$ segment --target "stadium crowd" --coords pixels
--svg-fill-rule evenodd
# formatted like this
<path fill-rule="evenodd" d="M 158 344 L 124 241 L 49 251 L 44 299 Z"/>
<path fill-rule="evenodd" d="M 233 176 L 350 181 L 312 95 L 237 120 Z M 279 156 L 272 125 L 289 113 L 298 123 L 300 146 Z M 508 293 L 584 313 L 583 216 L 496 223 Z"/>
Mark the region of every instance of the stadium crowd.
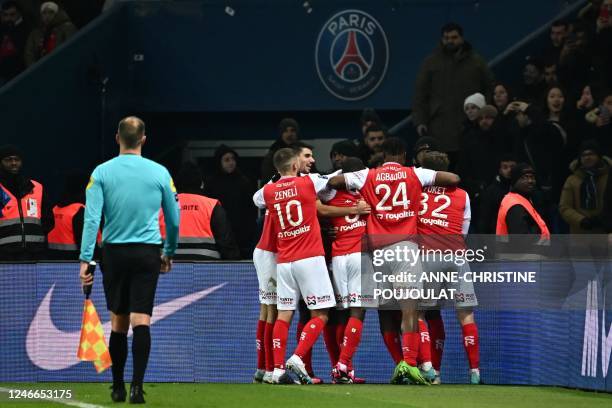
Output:
<path fill-rule="evenodd" d="M 0 87 L 4 84 L 41 59 L 52 52 L 101 12 L 104 0 L 81 1 L 67 0 L 48 1 L 31 0 L 7 0 L 0 3 Z"/>

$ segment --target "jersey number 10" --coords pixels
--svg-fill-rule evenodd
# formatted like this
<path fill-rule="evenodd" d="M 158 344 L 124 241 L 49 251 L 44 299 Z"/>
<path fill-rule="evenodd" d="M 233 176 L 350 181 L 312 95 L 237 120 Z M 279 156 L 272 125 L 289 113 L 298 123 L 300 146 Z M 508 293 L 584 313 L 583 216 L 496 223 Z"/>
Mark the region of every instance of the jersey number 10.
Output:
<path fill-rule="evenodd" d="M 285 206 L 285 210 L 286 220 L 291 227 L 298 227 L 303 221 L 303 214 L 302 209 L 301 202 L 297 200 L 289 200 Z M 279 219 L 281 227 L 284 231 L 287 228 L 285 223 L 285 219 L 283 215 L 281 204 L 277 202 L 274 206 L 277 212 Z M 297 219 L 293 219 L 291 212 L 291 207 L 296 207 Z"/>

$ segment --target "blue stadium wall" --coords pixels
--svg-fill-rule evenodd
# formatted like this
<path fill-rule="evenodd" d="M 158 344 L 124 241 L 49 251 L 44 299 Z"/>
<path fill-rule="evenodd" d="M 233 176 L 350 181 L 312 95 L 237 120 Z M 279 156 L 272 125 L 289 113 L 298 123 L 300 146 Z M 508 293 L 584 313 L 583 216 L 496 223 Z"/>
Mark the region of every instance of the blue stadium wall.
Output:
<path fill-rule="evenodd" d="M 152 325 L 153 347 L 146 380 L 153 382 L 250 382 L 255 366 L 254 334 L 258 314 L 257 285 L 254 269 L 251 263 L 211 263 L 207 264 L 177 264 L 170 274 L 160 277 L 154 317 L 166 316 Z M 0 381 L 111 381 L 110 371 L 97 375 L 91 363 L 77 361 L 76 354 L 83 301 L 77 277 L 78 264 L 0 264 Z M 480 336 L 482 379 L 489 384 L 554 385 L 612 391 L 612 375 L 608 371 L 612 346 L 612 309 L 608 303 L 604 307 L 608 313 L 596 312 L 597 329 L 588 331 L 595 336 L 594 347 L 585 355 L 583 351 L 583 341 L 588 327 L 593 328 L 593 321 L 585 325 L 585 311 L 488 310 L 476 312 Z M 366 318 L 364 335 L 355 360 L 357 371 L 371 382 L 387 383 L 393 366 L 379 334 L 377 314 L 369 310 Z M 442 374 L 444 383 L 464 383 L 467 379 L 468 368 L 460 338 L 460 330 L 451 311 L 444 311 L 447 333 Z M 315 347 L 314 363 L 316 374 L 326 378 L 330 366 L 321 338 Z M 101 280 L 99 275 L 94 286 L 93 299 L 103 323 L 109 320 L 102 292 Z M 583 376 L 582 365 L 589 361 L 596 366 L 595 372 Z M 127 376 L 131 376 L 131 363 L 128 358 Z M 295 346 L 292 338 L 287 353 Z M 586 305 L 586 297 L 578 303 Z M 606 335 L 608 340 L 598 340 Z"/>

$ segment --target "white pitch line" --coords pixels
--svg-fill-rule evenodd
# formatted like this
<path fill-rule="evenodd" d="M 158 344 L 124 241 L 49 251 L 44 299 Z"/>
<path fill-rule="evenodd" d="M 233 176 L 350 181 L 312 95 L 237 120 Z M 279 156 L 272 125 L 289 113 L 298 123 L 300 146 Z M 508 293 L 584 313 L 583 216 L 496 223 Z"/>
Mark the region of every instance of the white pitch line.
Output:
<path fill-rule="evenodd" d="M 46 400 L 70 406 L 81 408 L 105 408 L 103 406 L 92 404 L 70 399 L 59 398 L 59 399 L 50 398 L 44 397 L 46 398 L 30 399 L 15 399 L 15 401 L 22 401 L 26 400 L 29 401 Z M 0 392 L 6 393 L 10 393 L 11 389 L 0 387 Z"/>

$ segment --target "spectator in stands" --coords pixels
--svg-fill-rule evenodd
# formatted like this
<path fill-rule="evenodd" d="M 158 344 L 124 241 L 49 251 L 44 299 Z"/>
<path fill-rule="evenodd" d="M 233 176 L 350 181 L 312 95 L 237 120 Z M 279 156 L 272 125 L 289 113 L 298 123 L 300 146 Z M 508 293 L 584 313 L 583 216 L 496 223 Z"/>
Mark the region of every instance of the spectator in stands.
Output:
<path fill-rule="evenodd" d="M 49 232 L 48 236 L 49 258 L 57 260 L 78 260 L 80 251 L 85 209 L 85 191 L 89 178 L 87 174 L 80 171 L 72 171 L 67 173 L 64 179 L 64 187 L 60 199 L 53 208 L 54 224 L 54 228 Z"/>
<path fill-rule="evenodd" d="M 499 164 L 498 173 L 493 182 L 487 186 L 481 196 L 480 214 L 477 220 L 477 233 L 482 234 L 495 234 L 498 211 L 504 196 L 509 192 L 511 187 L 510 178 L 512 168 L 517 164 L 515 159 L 509 155 L 503 155 L 499 160 Z"/>
<path fill-rule="evenodd" d="M 0 13 L 0 86 L 16 76 L 24 69 L 24 51 L 26 43 L 30 30 L 24 19 L 19 5 L 13 0 L 2 2 Z"/>
<path fill-rule="evenodd" d="M 61 0 L 60 3 L 75 25 L 79 29 L 83 27 L 101 13 L 103 7 L 105 2 L 104 0 L 90 0 L 86 1 L 80 0 Z"/>
<path fill-rule="evenodd" d="M 493 100 L 493 104 L 496 108 L 499 114 L 505 113 L 507 107 L 512 100 L 512 96 L 509 87 L 505 84 L 500 82 L 494 83 Z"/>
<path fill-rule="evenodd" d="M 332 163 L 332 171 L 336 171 L 341 169 L 344 162 L 348 157 L 358 157 L 359 153 L 356 145 L 352 141 L 348 140 L 344 140 L 333 144 L 330 153 L 330 159 Z"/>
<path fill-rule="evenodd" d="M 531 199 L 533 194 L 536 189 L 536 176 L 534 168 L 530 165 L 526 163 L 519 163 L 512 168 L 510 175 L 511 191 L 504 196 L 499 208 L 496 229 L 496 235 L 501 236 L 520 234 L 520 241 L 523 245 L 546 241 L 550 240 L 550 233 L 545 221 L 534 205 Z M 524 235 L 531 235 L 534 237 L 530 240 Z"/>
<path fill-rule="evenodd" d="M 473 220 L 477 220 L 480 214 L 481 201 L 480 197 L 487 185 L 493 181 L 498 171 L 498 159 L 503 153 L 503 144 L 506 139 L 506 135 L 500 134 L 496 124 L 497 111 L 493 105 L 485 105 L 479 112 L 479 116 L 477 120 L 479 127 L 473 130 L 466 135 L 457 167 L 457 173 L 461 176 L 462 187 L 470 194 Z M 472 226 L 473 231 L 477 226 L 476 221 Z"/>
<path fill-rule="evenodd" d="M 57 4 L 53 2 L 46 2 L 41 5 L 40 11 L 41 25 L 30 34 L 27 41 L 25 51 L 25 62 L 28 67 L 53 51 L 53 50 L 66 41 L 76 32 L 76 28 L 69 18 L 65 11 L 59 8 Z"/>
<path fill-rule="evenodd" d="M 599 81 L 604 88 L 612 89 L 612 4 L 612 0 L 605 0 L 600 9 L 596 24 L 596 32 L 593 44 L 593 48 L 595 56 L 595 61 L 596 69 L 599 73 Z"/>
<path fill-rule="evenodd" d="M 292 118 L 283 118 L 278 125 L 279 137 L 270 147 L 266 155 L 262 160 L 261 173 L 261 179 L 267 182 L 276 172 L 276 169 L 274 168 L 272 159 L 275 152 L 281 148 L 285 148 L 296 142 L 299 138 L 300 127 L 297 121 Z"/>
<path fill-rule="evenodd" d="M 380 125 L 374 124 L 367 128 L 363 138 L 358 148 L 359 150 L 359 157 L 366 166 L 370 166 L 370 161 L 374 155 L 382 151 L 382 145 L 386 137 L 386 129 Z"/>
<path fill-rule="evenodd" d="M 564 92 L 559 86 L 553 86 L 547 92 L 543 111 L 545 120 L 542 125 L 540 138 L 546 142 L 548 154 L 556 159 L 550 161 L 550 167 L 546 169 L 542 169 L 540 181 L 542 188 L 550 188 L 550 201 L 557 204 L 561 192 L 561 188 L 568 173 L 568 166 L 575 156 L 579 143 L 577 139 L 577 126 L 574 113 L 570 110 L 569 103 L 566 103 L 566 97 Z"/>
<path fill-rule="evenodd" d="M 573 172 L 567 179 L 563 187 L 559 207 L 562 218 L 569 224 L 571 234 L 586 233 L 603 233 L 605 230 L 603 216 L 604 196 L 609 174 L 612 159 L 601 155 L 600 147 L 595 140 L 587 140 L 580 146 L 578 158 L 571 163 L 570 168 Z"/>
<path fill-rule="evenodd" d="M 604 156 L 612 157 L 612 124 L 611 120 L 612 112 L 612 92 L 609 92 L 603 99 L 602 104 L 598 107 L 587 113 L 586 118 L 590 125 L 588 129 L 588 134 L 600 144 Z"/>
<path fill-rule="evenodd" d="M 485 98 L 480 92 L 467 97 L 464 102 L 464 106 L 465 118 L 462 125 L 460 136 L 460 140 L 463 144 L 469 138 L 471 133 L 478 132 L 479 126 L 480 111 L 486 104 Z M 454 169 L 458 161 L 458 157 L 455 155 L 455 162 L 451 162 L 451 167 Z"/>
<path fill-rule="evenodd" d="M 415 144 L 413 148 L 414 153 L 413 159 L 413 163 L 415 167 L 422 167 L 422 161 L 425 154 L 431 151 L 439 151 L 437 140 L 431 137 L 427 136 L 423 136 L 418 139 Z"/>
<path fill-rule="evenodd" d="M 543 66 L 544 66 L 544 71 L 543 75 L 546 85 L 550 87 L 558 84 L 557 69 L 557 63 L 553 61 L 546 61 Z"/>
<path fill-rule="evenodd" d="M 361 128 L 361 137 L 365 136 L 366 129 L 371 126 L 376 125 L 383 126 L 382 122 L 378 114 L 374 109 L 370 108 L 365 108 L 362 112 L 360 120 Z"/>
<path fill-rule="evenodd" d="M 557 69 L 559 84 L 565 88 L 572 97 L 578 97 L 584 85 L 599 74 L 595 72 L 595 67 L 593 59 L 594 54 L 592 44 L 591 34 L 585 24 L 578 23 L 574 25 L 573 32 L 568 35 L 561 52 L 559 62 Z"/>
<path fill-rule="evenodd" d="M 478 110 L 478 117 L 476 121 L 479 127 L 466 135 L 457 166 L 457 172 L 461 177 L 462 186 L 467 191 L 474 202 L 487 185 L 494 179 L 497 172 L 497 162 L 499 158 L 503 153 L 502 144 L 505 140 L 505 135 L 498 134 L 495 124 L 497 116 L 497 109 L 491 105 L 485 105 L 483 108 Z"/>
<path fill-rule="evenodd" d="M 456 162 L 457 157 L 460 147 L 461 124 L 464 117 L 461 111 L 462 102 L 467 97 L 477 92 L 491 96 L 493 88 L 493 75 L 484 60 L 463 37 L 463 29 L 458 24 L 450 23 L 443 26 L 441 32 L 442 36 L 440 45 L 423 63 L 416 80 L 413 107 L 413 122 L 416 126 L 419 136 L 428 135 L 438 140 L 441 149 L 448 153 L 451 163 Z"/>
<path fill-rule="evenodd" d="M 540 59 L 533 57 L 528 57 L 523 69 L 523 83 L 518 95 L 519 100 L 529 103 L 535 103 L 540 104 L 544 97 L 547 86 L 543 76 L 543 72 L 544 68 L 543 63 Z"/>
<path fill-rule="evenodd" d="M 203 178 L 199 167 L 193 162 L 183 164 L 176 178 L 176 184 L 180 209 L 181 213 L 179 231 L 179 243 L 174 260 L 235 260 L 240 259 L 240 252 L 235 240 L 224 209 L 218 200 L 202 195 Z M 165 239 L 165 226 L 163 213 L 160 212 L 160 228 Z"/>
<path fill-rule="evenodd" d="M 55 226 L 50 204 L 42 184 L 30 179 L 22 174 L 23 156 L 19 149 L 14 146 L 7 145 L 0 147 L 0 261 L 15 261 L 38 260 L 43 258 L 47 249 L 46 234 Z"/>
<path fill-rule="evenodd" d="M 238 155 L 236 151 L 223 144 L 216 149 L 214 157 L 215 172 L 211 177 L 207 177 L 204 184 L 204 195 L 219 200 L 225 211 L 243 259 L 249 258 L 252 254 L 255 238 L 257 211 L 251 204 L 250 200 L 256 190 L 255 186 L 241 171 L 238 165 Z"/>
<path fill-rule="evenodd" d="M 544 185 L 549 181 L 550 175 L 548 170 L 553 160 L 558 160 L 558 156 L 556 157 L 549 153 L 548 141 L 542 138 L 542 132 L 543 122 L 542 113 L 535 104 L 529 105 L 523 102 L 516 102 L 511 106 L 517 106 L 515 118 L 517 125 L 517 133 L 514 138 L 514 147 L 513 152 L 518 161 L 529 163 L 534 169 L 539 178 L 545 180 Z"/>
<path fill-rule="evenodd" d="M 558 62 L 560 54 L 566 38 L 569 33 L 569 26 L 568 22 L 561 20 L 557 20 L 552 23 L 550 30 L 550 42 L 544 50 L 542 54 L 545 60 L 550 61 L 551 64 L 554 65 Z"/>

